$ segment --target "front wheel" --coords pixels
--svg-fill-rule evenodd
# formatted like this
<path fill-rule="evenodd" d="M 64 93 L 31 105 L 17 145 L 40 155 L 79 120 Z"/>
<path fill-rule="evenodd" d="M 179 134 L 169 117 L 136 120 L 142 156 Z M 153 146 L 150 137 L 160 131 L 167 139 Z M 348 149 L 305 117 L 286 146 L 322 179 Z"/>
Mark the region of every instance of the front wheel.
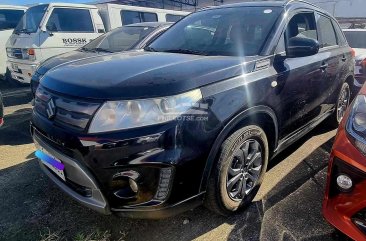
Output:
<path fill-rule="evenodd" d="M 266 170 L 268 162 L 268 145 L 267 138 L 263 130 L 259 127 L 254 125 L 250 125 L 236 131 L 225 140 L 221 147 L 218 159 L 214 167 L 210 178 L 206 196 L 205 204 L 208 208 L 217 213 L 226 216 L 249 204 L 254 198 L 263 180 Z"/>
<path fill-rule="evenodd" d="M 328 122 L 332 127 L 337 128 L 342 120 L 348 107 L 350 103 L 351 97 L 351 93 L 350 88 L 348 83 L 343 83 L 342 87 L 338 96 L 338 98 L 336 104 L 336 108 L 334 112 L 329 118 Z"/>

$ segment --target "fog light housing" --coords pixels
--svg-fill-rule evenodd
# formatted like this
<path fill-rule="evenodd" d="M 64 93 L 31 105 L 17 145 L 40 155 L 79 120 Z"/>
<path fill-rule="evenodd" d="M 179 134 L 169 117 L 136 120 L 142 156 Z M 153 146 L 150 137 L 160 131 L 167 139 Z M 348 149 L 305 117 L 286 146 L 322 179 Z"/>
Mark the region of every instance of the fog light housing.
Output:
<path fill-rule="evenodd" d="M 353 181 L 352 180 L 349 176 L 344 174 L 339 174 L 336 180 L 338 186 L 341 190 L 342 191 L 346 192 L 350 191 L 353 185 Z"/>
<path fill-rule="evenodd" d="M 160 174 L 159 183 L 157 191 L 154 198 L 156 200 L 162 201 L 166 200 L 170 192 L 171 187 L 171 183 L 173 171 L 172 168 L 162 168 Z"/>

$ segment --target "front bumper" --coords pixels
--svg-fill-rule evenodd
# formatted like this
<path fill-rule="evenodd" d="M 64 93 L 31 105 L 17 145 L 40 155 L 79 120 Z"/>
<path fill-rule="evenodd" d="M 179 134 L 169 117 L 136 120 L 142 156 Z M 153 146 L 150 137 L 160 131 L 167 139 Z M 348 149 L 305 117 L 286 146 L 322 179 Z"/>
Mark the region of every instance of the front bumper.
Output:
<path fill-rule="evenodd" d="M 65 182 L 59 178 L 40 160 L 40 164 L 41 168 L 53 182 L 54 182 L 65 192 L 79 202 L 88 207 L 103 214 L 110 214 L 110 209 L 107 200 L 98 186 L 97 181 L 94 179 L 89 171 L 78 164 L 76 160 L 74 160 L 59 152 L 53 148 L 45 142 L 37 135 L 37 134 L 33 135 L 33 140 L 37 149 L 48 153 L 59 160 L 61 160 L 65 167 L 65 172 L 67 173 L 68 181 L 70 181 L 70 186 Z M 76 183 L 90 190 L 91 195 L 83 195 L 75 191 L 75 187 L 72 189 L 72 182 Z"/>
<path fill-rule="evenodd" d="M 164 218 L 180 213 L 202 204 L 204 192 L 200 192 L 200 185 L 205 164 L 206 157 L 199 142 L 194 140 L 193 129 L 185 132 L 190 137 L 190 142 L 183 140 L 182 132 L 176 124 L 151 127 L 140 130 L 116 133 L 100 136 L 92 136 L 68 130 L 33 112 L 31 131 L 34 141 L 38 149 L 43 149 L 65 164 L 66 183 L 41 163 L 42 168 L 61 189 L 86 206 L 103 214 L 116 213 L 122 216 L 142 218 Z M 132 178 L 138 185 L 139 191 L 134 195 L 129 188 L 129 178 L 135 175 L 139 178 Z M 79 193 L 73 184 L 88 190 L 92 190 L 92 195 L 86 196 Z"/>
<path fill-rule="evenodd" d="M 26 83 L 29 84 L 34 73 L 38 65 L 38 63 L 27 63 L 15 60 L 8 60 L 7 62 L 7 66 L 10 71 L 11 77 L 16 80 L 22 83 Z"/>
<path fill-rule="evenodd" d="M 323 204 L 323 214 L 326 220 L 338 229 L 354 240 L 366 240 L 366 226 L 362 228 L 362 223 L 366 225 L 366 215 L 363 214 L 365 210 L 366 206 L 366 159 L 353 145 L 348 138 L 343 124 L 340 128 L 337 135 L 330 158 L 325 196 Z M 351 177 L 354 183 L 354 186 L 350 192 L 344 192 L 337 188 L 336 177 L 340 174 L 345 174 Z"/>

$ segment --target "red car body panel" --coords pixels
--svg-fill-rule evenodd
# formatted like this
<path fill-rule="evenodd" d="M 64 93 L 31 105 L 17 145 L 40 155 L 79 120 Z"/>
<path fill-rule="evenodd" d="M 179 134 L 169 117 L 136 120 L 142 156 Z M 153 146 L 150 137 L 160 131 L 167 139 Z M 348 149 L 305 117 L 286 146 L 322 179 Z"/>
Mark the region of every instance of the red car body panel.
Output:
<path fill-rule="evenodd" d="M 346 126 L 350 113 L 350 109 L 349 109 L 339 127 L 332 150 L 329 163 L 326 188 L 323 206 L 323 214 L 327 221 L 351 238 L 355 240 L 366 240 L 366 235 L 356 226 L 352 220 L 353 216 L 366 208 L 366 178 L 355 184 L 350 192 L 340 192 L 335 195 L 330 195 L 330 192 L 332 185 L 337 185 L 336 183 L 332 183 L 332 171 L 335 164 L 335 158 L 362 172 L 366 173 L 366 158 L 353 144 L 349 139 L 349 135 L 346 130 Z M 361 89 L 360 94 L 366 95 L 366 85 Z"/>

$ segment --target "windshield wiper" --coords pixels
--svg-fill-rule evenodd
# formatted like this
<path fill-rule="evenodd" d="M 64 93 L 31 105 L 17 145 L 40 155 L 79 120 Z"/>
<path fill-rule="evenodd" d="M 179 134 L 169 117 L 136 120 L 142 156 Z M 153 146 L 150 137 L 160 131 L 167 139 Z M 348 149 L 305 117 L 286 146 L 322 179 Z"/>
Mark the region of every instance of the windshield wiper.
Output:
<path fill-rule="evenodd" d="M 103 52 L 112 53 L 114 52 L 107 49 L 101 48 L 95 48 L 93 49 L 89 49 L 92 51 L 99 52 Z"/>
<path fill-rule="evenodd" d="M 21 29 L 19 30 L 15 30 L 15 34 L 26 33 L 26 34 L 30 34 L 31 33 L 27 30 L 29 29 Z"/>
<path fill-rule="evenodd" d="M 146 51 L 151 52 L 156 52 L 158 51 L 154 48 L 149 46 L 147 46 L 143 49 Z"/>
<path fill-rule="evenodd" d="M 169 49 L 167 50 L 163 50 L 163 52 L 174 53 L 190 54 L 197 55 L 208 55 L 208 53 L 201 51 L 196 50 L 184 49 Z"/>

